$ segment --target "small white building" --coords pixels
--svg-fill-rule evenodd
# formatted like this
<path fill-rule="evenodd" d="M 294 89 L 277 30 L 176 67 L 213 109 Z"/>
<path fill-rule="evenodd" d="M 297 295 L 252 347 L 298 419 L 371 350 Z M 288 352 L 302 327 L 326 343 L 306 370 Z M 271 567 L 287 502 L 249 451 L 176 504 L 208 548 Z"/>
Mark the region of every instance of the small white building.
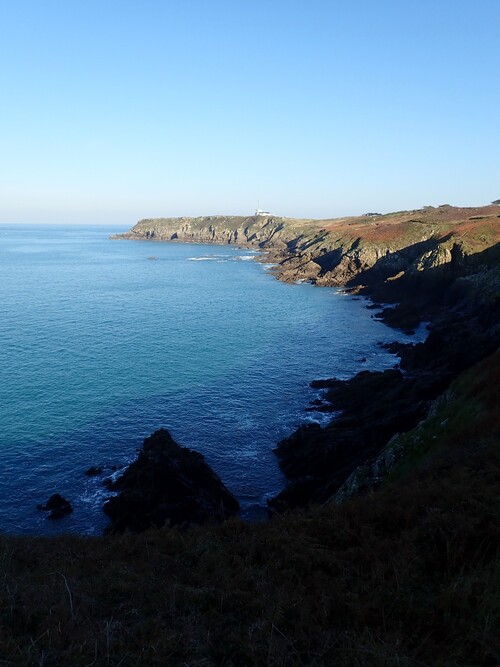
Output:
<path fill-rule="evenodd" d="M 256 218 L 258 216 L 268 216 L 272 215 L 270 212 L 261 210 L 260 209 L 256 209 L 255 214 Z"/>

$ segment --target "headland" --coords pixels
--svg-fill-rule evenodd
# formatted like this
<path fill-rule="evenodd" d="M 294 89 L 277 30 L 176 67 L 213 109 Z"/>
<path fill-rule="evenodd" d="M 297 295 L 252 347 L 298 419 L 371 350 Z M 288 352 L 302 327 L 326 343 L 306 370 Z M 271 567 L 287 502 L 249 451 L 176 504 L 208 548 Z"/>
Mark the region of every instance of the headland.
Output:
<path fill-rule="evenodd" d="M 276 275 L 281 280 L 289 282 L 306 279 L 317 285 L 336 286 L 372 285 L 400 277 L 402 273 L 415 272 L 459 261 L 458 250 L 464 258 L 469 258 L 500 241 L 499 221 L 500 205 L 469 208 L 452 207 L 447 205 L 385 214 L 369 213 L 363 216 L 321 220 L 288 218 L 269 215 L 247 216 L 216 216 L 142 219 L 128 232 L 111 237 L 117 239 L 169 241 L 221 244 L 233 244 L 265 251 L 269 259 L 277 264 Z"/>

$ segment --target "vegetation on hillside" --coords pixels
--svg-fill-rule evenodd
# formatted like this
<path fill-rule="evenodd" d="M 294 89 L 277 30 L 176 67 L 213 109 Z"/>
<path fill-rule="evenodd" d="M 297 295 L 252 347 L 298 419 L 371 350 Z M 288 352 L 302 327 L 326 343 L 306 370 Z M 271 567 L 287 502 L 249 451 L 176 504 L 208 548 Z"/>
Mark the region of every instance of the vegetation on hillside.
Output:
<path fill-rule="evenodd" d="M 374 495 L 277 517 L 267 524 L 248 525 L 234 519 L 221 526 L 195 528 L 185 532 L 169 529 L 102 538 L 64 537 L 57 538 L 1 537 L 2 583 L 0 589 L 0 656 L 4 665 L 305 665 L 494 666 L 500 662 L 499 625 L 500 617 L 499 498 L 500 465 L 498 395 L 500 363 L 499 352 L 461 376 L 450 388 L 446 400 L 425 425 L 404 437 L 418 439 L 417 459 Z"/>
<path fill-rule="evenodd" d="M 320 220 L 287 218 L 276 216 L 217 216 L 145 219 L 138 222 L 129 232 L 112 237 L 140 240 L 170 241 L 174 240 L 205 243 L 234 244 L 259 248 L 270 253 L 267 258 L 277 263 L 276 274 L 283 281 L 309 280 L 319 285 L 344 285 L 371 269 L 381 274 L 377 278 L 397 277 L 403 270 L 416 270 L 449 262 L 453 248 L 459 248 L 462 256 L 477 253 L 500 241 L 500 207 L 493 204 L 484 207 L 463 208 L 446 205 L 391 213 Z"/>

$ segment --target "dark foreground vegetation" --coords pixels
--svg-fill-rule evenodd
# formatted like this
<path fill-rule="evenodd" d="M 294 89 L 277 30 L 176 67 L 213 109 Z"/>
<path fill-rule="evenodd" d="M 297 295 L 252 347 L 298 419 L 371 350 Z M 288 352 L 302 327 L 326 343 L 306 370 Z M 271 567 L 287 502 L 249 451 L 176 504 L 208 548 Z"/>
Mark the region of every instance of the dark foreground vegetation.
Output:
<path fill-rule="evenodd" d="M 199 527 L 182 532 L 174 528 L 99 538 L 62 537 L 41 539 L 1 537 L 0 660 L 5 665 L 262 665 L 482 665 L 486 667 L 499 664 L 500 564 L 499 520 L 500 358 L 497 352 L 452 384 L 446 399 L 415 432 L 416 446 L 411 464 L 395 467 L 390 480 L 373 495 L 276 517 L 267 524 L 246 525 L 235 518 L 222 525 Z"/>

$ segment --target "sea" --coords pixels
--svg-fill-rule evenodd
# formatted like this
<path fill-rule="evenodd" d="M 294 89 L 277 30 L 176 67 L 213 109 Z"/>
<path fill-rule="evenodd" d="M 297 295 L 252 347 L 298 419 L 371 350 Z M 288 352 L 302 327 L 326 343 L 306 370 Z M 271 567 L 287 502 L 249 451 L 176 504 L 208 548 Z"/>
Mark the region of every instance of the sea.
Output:
<path fill-rule="evenodd" d="M 0 225 L 0 532 L 12 534 L 51 534 L 58 533 L 101 534 L 108 522 L 101 508 L 109 494 L 103 483 L 135 458 L 144 438 L 164 426 L 180 445 L 200 451 L 241 503 L 243 519 L 264 519 L 267 498 L 277 493 L 285 484 L 272 449 L 301 424 L 324 420 L 324 415 L 305 411 L 319 393 L 309 387 L 310 380 L 331 377 L 348 378 L 360 370 L 391 368 L 397 361 L 380 343 L 412 339 L 377 322 L 366 301 L 332 288 L 316 288 L 309 284 L 286 284 L 276 280 L 264 258 L 253 251 L 230 246 L 110 240 L 110 235 L 127 230 L 127 226 Z M 46 513 L 36 507 L 58 492 L 73 504 L 73 513 L 58 521 L 48 521 Z M 102 467 L 102 474 L 90 478 L 84 473 L 90 466 Z M 420 330 L 413 339 L 425 336 Z"/>

